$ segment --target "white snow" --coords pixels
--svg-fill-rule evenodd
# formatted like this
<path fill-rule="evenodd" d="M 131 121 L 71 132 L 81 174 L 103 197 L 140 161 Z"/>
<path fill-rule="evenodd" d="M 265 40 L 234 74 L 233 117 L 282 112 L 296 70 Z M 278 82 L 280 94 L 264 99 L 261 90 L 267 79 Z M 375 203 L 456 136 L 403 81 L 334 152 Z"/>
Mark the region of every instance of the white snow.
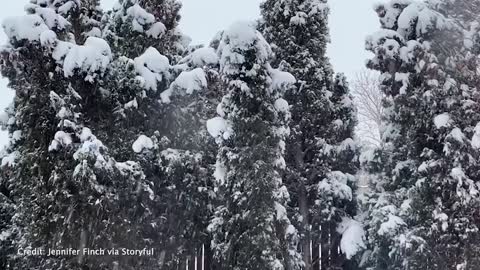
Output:
<path fill-rule="evenodd" d="M 100 38 L 90 37 L 85 41 L 84 45 L 77 45 L 66 42 L 59 42 L 52 55 L 55 60 L 63 65 L 63 68 L 65 77 L 70 77 L 74 75 L 76 71 L 87 74 L 85 80 L 92 82 L 98 76 L 104 74 L 112 58 L 112 53 L 110 47 L 106 41 Z"/>
<path fill-rule="evenodd" d="M 476 127 L 474 129 L 474 134 L 471 140 L 471 144 L 473 148 L 478 149 L 480 149 L 480 123 L 477 123 Z"/>
<path fill-rule="evenodd" d="M 331 194 L 335 195 L 335 197 L 345 200 L 349 201 L 353 199 L 353 192 L 351 188 L 348 183 L 355 179 L 352 175 L 346 174 L 340 171 L 333 171 L 328 174 L 326 178 L 318 184 L 318 190 L 320 193 Z"/>
<path fill-rule="evenodd" d="M 279 220 L 288 220 L 287 213 L 287 211 L 285 207 L 281 204 L 275 201 L 274 206 L 276 213 L 276 219 Z"/>
<path fill-rule="evenodd" d="M 66 15 L 74 8 L 77 3 L 75 2 L 77 1 L 67 1 L 66 3 L 61 6 L 57 9 L 58 13 Z"/>
<path fill-rule="evenodd" d="M 151 26 L 149 30 L 146 31 L 147 36 L 149 36 L 155 38 L 159 38 L 163 36 L 166 32 L 167 31 L 166 27 L 163 23 L 159 22 L 156 22 Z"/>
<path fill-rule="evenodd" d="M 144 32 L 144 27 L 145 27 L 154 23 L 155 23 L 155 17 L 153 14 L 149 13 L 138 4 L 135 4 L 127 9 L 127 14 L 130 19 L 131 17 L 132 26 L 135 31 L 140 32 Z"/>
<path fill-rule="evenodd" d="M 73 141 L 72 138 L 71 134 L 67 133 L 63 131 L 57 131 L 48 149 L 48 151 L 55 151 L 59 149 L 61 148 L 59 147 L 66 147 L 71 145 Z"/>
<path fill-rule="evenodd" d="M 14 143 L 18 141 L 22 138 L 22 132 L 21 130 L 17 130 L 13 132 L 11 136 L 11 143 Z"/>
<path fill-rule="evenodd" d="M 11 167 L 15 166 L 16 162 L 15 164 L 16 159 L 20 156 L 20 153 L 17 151 L 15 151 L 7 155 L 2 158 L 1 167 L 3 167 L 7 166 Z"/>
<path fill-rule="evenodd" d="M 3 230 L 0 234 L 0 242 L 4 241 L 10 237 L 12 235 L 12 231 L 10 230 Z"/>
<path fill-rule="evenodd" d="M 450 115 L 447 113 L 443 113 L 434 117 L 434 123 L 437 129 L 441 129 L 440 128 L 449 126 L 450 119 Z"/>
<path fill-rule="evenodd" d="M 225 166 L 221 162 L 217 160 L 216 164 L 215 165 L 215 170 L 213 175 L 215 179 L 219 184 L 219 185 L 223 185 L 225 183 L 226 175 L 227 172 L 225 171 L 227 170 Z"/>
<path fill-rule="evenodd" d="M 44 21 L 45 24 L 51 29 L 56 28 L 60 30 L 62 30 L 66 28 L 66 27 L 71 24 L 62 16 L 56 13 L 54 9 L 48 7 L 44 8 L 42 7 L 39 7 L 35 8 L 35 13 L 39 15 Z"/>
<path fill-rule="evenodd" d="M 465 137 L 465 136 L 461 130 L 462 129 L 456 128 L 455 128 L 449 133 L 448 137 L 450 137 L 454 139 L 459 142 L 463 142 Z"/>
<path fill-rule="evenodd" d="M 272 52 L 270 45 L 256 29 L 255 23 L 249 22 L 237 22 L 232 24 L 229 29 L 225 31 L 219 46 L 218 50 L 220 53 L 220 69 L 222 73 L 229 75 L 235 74 L 241 72 L 238 68 L 239 65 L 245 62 L 245 53 L 250 49 L 254 49 L 257 53 L 256 58 L 257 56 L 258 61 L 262 61 L 266 60 L 271 56 Z M 253 76 L 256 74 L 250 74 Z"/>
<path fill-rule="evenodd" d="M 365 241 L 365 232 L 362 224 L 355 220 L 347 217 L 343 217 L 341 222 L 337 228 L 337 232 L 341 234 L 342 236 L 340 244 L 340 249 L 345 255 L 347 259 L 350 259 L 358 253 L 366 248 Z"/>
<path fill-rule="evenodd" d="M 139 165 L 137 162 L 131 161 L 128 161 L 124 162 L 117 162 L 116 161 L 115 166 L 123 176 L 128 176 L 129 174 L 133 174 L 136 170 L 137 167 L 139 167 Z"/>
<path fill-rule="evenodd" d="M 400 228 L 400 227 L 405 225 L 405 222 L 399 217 L 392 214 L 389 214 L 388 219 L 387 221 L 382 223 L 378 231 L 378 234 L 382 236 L 384 235 L 388 235 L 393 233 Z"/>
<path fill-rule="evenodd" d="M 80 138 L 81 142 L 84 142 L 90 140 L 93 138 L 97 139 L 96 138 L 92 133 L 92 131 L 88 128 L 84 127 L 81 132 L 79 136 L 79 140 Z"/>
<path fill-rule="evenodd" d="M 46 47 L 53 46 L 57 40 L 57 36 L 56 33 L 51 30 L 47 30 L 47 31 L 42 32 L 40 36 L 40 41 L 41 45 Z"/>
<path fill-rule="evenodd" d="M 226 140 L 230 137 L 233 131 L 231 126 L 228 122 L 228 121 L 221 117 L 216 117 L 207 121 L 207 130 L 212 137 L 216 138 L 220 138 L 220 137 Z"/>
<path fill-rule="evenodd" d="M 280 98 L 275 101 L 274 106 L 277 111 L 284 113 L 288 113 L 290 108 L 288 103 L 285 99 L 281 98 Z"/>
<path fill-rule="evenodd" d="M 171 103 L 170 97 L 175 94 L 182 96 L 186 95 L 190 95 L 194 92 L 204 90 L 207 86 L 207 81 L 205 71 L 201 68 L 197 68 L 190 71 L 185 71 L 180 74 L 171 85 L 167 90 L 161 93 L 161 101 L 164 103 Z"/>
<path fill-rule="evenodd" d="M 282 90 L 286 90 L 289 88 L 288 87 L 292 86 L 296 83 L 296 79 L 291 73 L 278 70 L 279 69 L 274 69 L 270 71 L 272 80 L 272 86 L 273 90 L 277 90 L 277 91 Z"/>
<path fill-rule="evenodd" d="M 9 39 L 14 40 L 19 40 L 39 41 L 41 34 L 45 31 L 49 30 L 48 26 L 46 25 L 44 21 L 39 15 L 35 14 L 28 15 L 8 18 L 4 20 L 2 25 L 4 29 L 5 33 Z"/>
<path fill-rule="evenodd" d="M 160 54 L 157 49 L 151 47 L 146 50 L 144 54 L 134 59 L 134 63 L 136 71 L 140 75 L 144 82 L 144 89 L 156 91 L 157 89 L 157 83 L 162 82 L 164 78 L 168 73 L 170 65 L 169 61 L 167 57 Z"/>
<path fill-rule="evenodd" d="M 409 85 L 409 73 L 401 73 L 397 72 L 396 74 L 395 72 L 395 81 L 400 82 L 402 82 L 402 86 L 399 91 L 400 94 L 406 94 L 406 91 Z"/>
<path fill-rule="evenodd" d="M 219 60 L 218 56 L 213 48 L 209 47 L 205 47 L 197 49 L 184 59 L 186 60 L 190 62 L 191 62 L 194 67 L 202 67 L 208 65 L 213 65 L 218 64 Z"/>
<path fill-rule="evenodd" d="M 172 162 L 175 161 L 179 161 L 181 158 L 181 154 L 179 150 L 175 149 L 167 148 L 169 149 L 164 150 L 161 152 L 161 156 L 167 160 Z"/>
<path fill-rule="evenodd" d="M 140 135 L 134 143 L 133 142 L 132 148 L 135 153 L 140 153 L 146 149 L 148 150 L 153 148 L 154 146 L 152 139 L 144 135 Z"/>
<path fill-rule="evenodd" d="M 134 99 L 126 103 L 124 106 L 125 109 L 130 109 L 134 108 L 134 109 L 138 108 L 138 103 L 136 98 L 134 98 Z"/>
<path fill-rule="evenodd" d="M 307 21 L 308 15 L 304 12 L 296 12 L 295 16 L 291 17 L 290 21 L 290 25 L 302 25 L 306 24 L 306 19 Z"/>

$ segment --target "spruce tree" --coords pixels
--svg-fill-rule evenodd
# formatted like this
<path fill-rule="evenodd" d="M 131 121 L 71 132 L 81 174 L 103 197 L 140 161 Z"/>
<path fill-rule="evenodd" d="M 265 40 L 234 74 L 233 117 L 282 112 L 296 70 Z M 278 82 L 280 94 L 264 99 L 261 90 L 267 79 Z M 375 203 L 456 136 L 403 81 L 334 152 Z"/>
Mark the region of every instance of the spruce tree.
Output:
<path fill-rule="evenodd" d="M 289 115 L 289 105 L 281 96 L 285 90 L 294 80 L 293 75 L 270 68 L 271 48 L 252 24 L 239 22 L 231 26 L 223 35 L 218 48 L 220 59 L 220 73 L 226 92 L 217 110 L 219 116 L 208 121 L 209 133 L 216 138 L 220 148 L 218 153 L 215 174 L 221 204 L 216 209 L 210 229 L 213 235 L 212 244 L 222 269 L 299 269 L 298 255 L 292 245 L 296 232 L 290 222 L 286 212 L 286 203 L 289 197 L 287 189 L 282 183 L 281 172 L 286 166 L 283 156 L 285 135 L 289 133 L 286 125 Z"/>
<path fill-rule="evenodd" d="M 260 26 L 267 41 L 271 43 L 276 57 L 274 63 L 283 70 L 292 73 L 297 79 L 296 87 L 286 94 L 286 99 L 291 106 L 292 120 L 290 126 L 291 132 L 286 145 L 287 152 L 286 157 L 287 167 L 285 179 L 291 193 L 290 213 L 301 235 L 301 244 L 299 248 L 302 252 L 305 269 L 318 268 L 320 244 L 322 252 L 322 269 L 333 266 L 342 266 L 344 259 L 337 251 L 341 236 L 337 232 L 337 228 L 344 218 L 351 218 L 356 214 L 355 194 L 356 152 L 356 146 L 352 139 L 356 122 L 355 111 L 346 81 L 341 75 L 335 78 L 333 70 L 326 55 L 326 48 L 329 41 L 328 20 L 329 10 L 326 1 L 295 0 L 283 1 L 267 1 L 261 7 L 263 18 Z M 310 254 L 310 245 L 313 240 L 313 254 Z M 312 266 L 312 257 L 317 263 Z"/>
<path fill-rule="evenodd" d="M 376 7 L 383 29 L 367 39 L 367 48 L 376 55 L 369 61 L 368 66 L 381 72 L 382 90 L 385 94 L 386 121 L 387 125 L 383 133 L 384 147 L 365 159 L 378 177 L 375 188 L 376 194 L 367 202 L 369 219 L 368 230 L 371 252 L 368 266 L 375 269 L 476 269 L 478 262 L 478 251 L 479 223 L 476 210 L 480 202 L 478 192 L 478 160 L 479 154 L 476 142 L 480 114 L 474 109 L 478 104 L 478 84 L 476 52 L 478 38 L 475 29 L 478 24 L 468 12 L 478 9 L 478 2 L 434 1 L 423 3 L 396 0 Z M 463 7 L 474 4 L 471 10 Z"/>

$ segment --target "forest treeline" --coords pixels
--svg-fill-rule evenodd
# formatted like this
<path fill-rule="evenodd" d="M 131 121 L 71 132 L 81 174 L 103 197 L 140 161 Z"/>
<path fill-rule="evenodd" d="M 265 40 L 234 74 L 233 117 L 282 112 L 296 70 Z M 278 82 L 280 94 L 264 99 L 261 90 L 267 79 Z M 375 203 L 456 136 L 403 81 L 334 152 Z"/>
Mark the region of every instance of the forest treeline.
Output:
<path fill-rule="evenodd" d="M 179 270 L 335 270 L 479 270 L 480 250 L 480 76 L 480 0 L 394 0 L 374 6 L 382 27 L 366 38 L 366 50 L 373 53 L 366 66 L 380 75 L 373 81 L 380 97 L 368 93 L 362 108 L 368 110 L 368 99 L 380 100 L 377 131 L 381 134 L 374 146 L 362 144 L 354 131 L 358 123 L 356 100 L 345 75 L 334 71 L 326 53 L 329 36 L 327 0 L 265 0 L 261 5 L 261 16 L 256 22 L 237 22 L 217 34 L 208 45 L 192 45 L 190 39 L 179 30 L 181 0 L 121 0 L 110 10 L 101 10 L 99 0 L 29 0 L 24 15 L 8 18 L 2 24 L 9 41 L 0 48 L 0 71 L 15 92 L 14 101 L 0 118 L 1 125 L 9 132 L 10 142 L 2 154 L 0 170 L 0 270 Z M 154 256 L 25 256 L 17 250 L 45 249 L 154 249 Z M 359 181 L 367 175 L 369 190 L 359 192 Z"/>

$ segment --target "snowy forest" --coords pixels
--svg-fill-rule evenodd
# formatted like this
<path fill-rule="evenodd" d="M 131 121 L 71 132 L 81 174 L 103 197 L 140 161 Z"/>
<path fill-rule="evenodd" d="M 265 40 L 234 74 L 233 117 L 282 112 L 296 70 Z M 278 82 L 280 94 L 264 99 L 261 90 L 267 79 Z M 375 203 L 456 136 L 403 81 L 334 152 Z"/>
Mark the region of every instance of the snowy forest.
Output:
<path fill-rule="evenodd" d="M 5 18 L 2 25 L 8 41 L 0 46 L 0 70 L 14 92 L 14 101 L 0 116 L 0 126 L 9 133 L 9 142 L 0 155 L 0 270 L 408 270 L 480 270 L 480 0 L 387 0 L 372 7 L 381 25 L 365 38 L 365 50 L 371 53 L 363 72 L 351 79 L 333 68 L 326 49 L 330 41 L 328 0 L 262 0 L 260 17 L 253 21 L 241 21 L 226 26 L 205 45 L 196 45 L 179 29 L 181 0 L 118 0 L 112 9 L 103 9 L 99 0 L 29 0 L 23 15 Z M 129 250 L 124 254 L 92 254 L 96 250 Z"/>

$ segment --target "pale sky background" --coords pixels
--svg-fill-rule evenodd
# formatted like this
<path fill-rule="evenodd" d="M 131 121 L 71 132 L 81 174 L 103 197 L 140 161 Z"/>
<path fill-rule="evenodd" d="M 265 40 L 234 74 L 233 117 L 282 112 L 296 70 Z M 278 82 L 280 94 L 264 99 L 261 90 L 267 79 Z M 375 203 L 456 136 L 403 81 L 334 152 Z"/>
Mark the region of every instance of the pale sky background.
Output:
<path fill-rule="evenodd" d="M 380 0 L 330 0 L 329 4 L 331 8 L 330 21 L 330 32 L 332 41 L 329 47 L 328 53 L 336 72 L 343 72 L 350 78 L 358 71 L 362 69 L 369 54 L 364 49 L 364 38 L 378 29 L 378 19 L 372 8 L 374 3 Z M 183 0 L 181 28 L 184 33 L 190 36 L 195 44 L 208 43 L 213 36 L 220 30 L 227 28 L 233 22 L 239 20 L 254 20 L 260 16 L 259 5 L 263 0 Z M 0 10 L 0 22 L 10 16 L 24 15 L 23 7 L 29 0 L 1 0 L 5 2 Z M 6 88 L 7 81 L 0 78 L 0 109 L 4 108 L 12 101 L 13 91 Z M 112 7 L 116 0 L 101 0 L 106 9 Z M 0 132 L 0 145 L 7 143 L 8 137 L 5 132 Z M 5 44 L 6 38 L 2 30 L 0 34 L 0 44 Z"/>

